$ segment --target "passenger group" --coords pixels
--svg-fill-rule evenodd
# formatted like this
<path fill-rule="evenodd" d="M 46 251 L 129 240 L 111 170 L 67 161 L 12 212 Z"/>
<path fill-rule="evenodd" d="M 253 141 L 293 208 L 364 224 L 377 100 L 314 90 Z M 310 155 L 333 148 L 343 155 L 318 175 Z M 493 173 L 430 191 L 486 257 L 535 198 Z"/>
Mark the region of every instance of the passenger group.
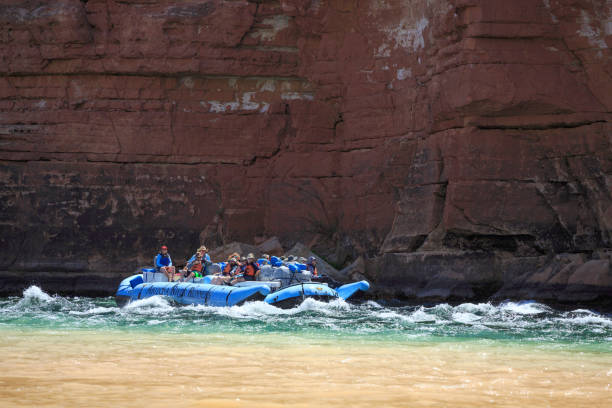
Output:
<path fill-rule="evenodd" d="M 276 258 L 264 253 L 257 261 L 253 253 L 249 253 L 245 258 L 238 253 L 232 253 L 228 258 L 226 263 L 221 263 L 222 267 L 221 272 L 213 273 L 211 284 L 224 285 L 233 285 L 238 282 L 259 280 L 261 266 L 268 264 L 275 266 L 279 266 L 297 262 L 305 265 L 308 272 L 315 278 L 319 276 L 315 256 L 308 259 L 292 256 Z M 199 247 L 195 254 L 188 260 L 184 268 L 177 273 L 166 245 L 160 247 L 160 251 L 155 258 L 155 268 L 166 276 L 169 282 L 178 281 L 183 282 L 204 277 L 212 264 L 208 249 L 204 246 Z"/>

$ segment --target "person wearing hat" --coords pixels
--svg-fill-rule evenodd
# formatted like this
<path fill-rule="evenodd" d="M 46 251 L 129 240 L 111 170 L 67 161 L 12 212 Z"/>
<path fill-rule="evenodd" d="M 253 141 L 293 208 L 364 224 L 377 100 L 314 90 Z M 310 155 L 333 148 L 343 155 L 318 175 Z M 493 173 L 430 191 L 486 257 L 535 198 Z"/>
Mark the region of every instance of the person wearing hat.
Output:
<path fill-rule="evenodd" d="M 317 262 L 316 258 L 313 256 L 312 256 L 308 259 L 308 263 L 306 265 L 306 269 L 310 272 L 312 276 L 316 277 L 320 276 L 318 274 L 317 265 L 316 267 Z"/>
<path fill-rule="evenodd" d="M 199 278 L 203 277 L 204 269 L 202 255 L 199 251 L 195 256 L 195 259 L 187 264 L 183 271 L 183 279 L 180 281 L 188 281 L 193 278 Z"/>
<path fill-rule="evenodd" d="M 163 272 L 166 276 L 170 282 L 174 280 L 175 268 L 172 263 L 172 261 L 166 245 L 161 246 L 160 251 L 155 258 L 155 266 L 157 270 Z"/>
<path fill-rule="evenodd" d="M 249 253 L 246 260 L 247 262 L 244 269 L 244 279 L 247 280 L 253 281 L 258 279 L 260 273 L 260 269 L 255 257 L 253 253 Z"/>
<path fill-rule="evenodd" d="M 189 265 L 195 261 L 198 255 L 202 256 L 201 257 L 201 261 L 203 266 L 203 273 L 206 273 L 206 269 L 210 264 L 211 266 L 212 262 L 210 256 L 207 252 L 208 252 L 207 247 L 203 245 L 198 248 L 198 249 L 194 255 L 188 260 L 184 269 L 183 270 L 183 275 L 188 269 L 188 265 Z"/>
<path fill-rule="evenodd" d="M 240 273 L 240 265 L 235 257 L 231 257 L 223 270 L 220 275 L 217 275 L 212 279 L 211 284 L 217 285 L 221 285 L 226 284 L 230 282 L 234 276 Z"/>
<path fill-rule="evenodd" d="M 195 260 L 197 255 L 200 254 L 202 255 L 202 261 L 205 262 L 211 262 L 211 259 L 206 246 L 202 244 L 198 249 L 194 255 L 187 261 L 187 263 L 191 262 Z"/>
<path fill-rule="evenodd" d="M 232 285 L 238 282 L 247 281 L 254 281 L 258 279 L 260 272 L 259 266 L 256 261 L 254 254 L 249 253 L 246 258 L 244 263 L 242 266 L 242 276 L 238 276 L 232 281 Z"/>
<path fill-rule="evenodd" d="M 233 257 L 231 258 L 230 258 L 227 264 L 222 272 L 222 275 L 228 277 L 232 277 L 240 273 L 240 264 L 237 259 L 238 258 Z"/>

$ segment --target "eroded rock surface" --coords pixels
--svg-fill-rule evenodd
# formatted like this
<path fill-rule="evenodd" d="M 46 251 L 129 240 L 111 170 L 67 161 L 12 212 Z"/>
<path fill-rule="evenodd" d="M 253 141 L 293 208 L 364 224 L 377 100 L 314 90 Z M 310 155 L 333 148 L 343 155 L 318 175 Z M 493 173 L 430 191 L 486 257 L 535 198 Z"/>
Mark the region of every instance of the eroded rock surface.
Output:
<path fill-rule="evenodd" d="M 540 273 L 558 256 L 581 256 L 587 271 L 550 290 L 554 299 L 571 301 L 573 295 L 597 299 L 610 293 L 609 279 L 591 278 L 605 269 L 596 252 L 610 247 L 612 224 L 611 82 L 612 6 L 608 0 L 336 0 L 225 1 L 65 0 L 51 2 L 9 0 L 0 4 L 0 246 L 0 271 L 25 272 L 24 281 L 39 273 L 128 273 L 149 260 L 160 241 L 169 244 L 174 257 L 188 256 L 202 239 L 211 247 L 237 240 L 249 242 L 277 235 L 286 249 L 301 240 L 340 267 L 364 256 L 365 274 L 382 294 L 420 298 L 480 298 L 499 293 L 520 297 L 532 294 L 519 289 L 525 273 Z"/>

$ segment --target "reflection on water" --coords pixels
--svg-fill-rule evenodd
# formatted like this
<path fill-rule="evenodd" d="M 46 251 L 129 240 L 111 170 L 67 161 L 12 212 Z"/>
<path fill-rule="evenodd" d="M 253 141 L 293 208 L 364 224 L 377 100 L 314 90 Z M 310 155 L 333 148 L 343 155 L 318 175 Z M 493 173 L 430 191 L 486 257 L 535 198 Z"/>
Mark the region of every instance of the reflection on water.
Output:
<path fill-rule="evenodd" d="M 111 299 L 69 298 L 49 296 L 33 286 L 20 298 L 0 299 L 0 407 L 48 406 L 219 407 L 287 406 L 476 407 L 504 406 L 511 407 L 608 407 L 612 388 L 612 318 L 585 310 L 560 312 L 534 302 L 424 307 L 387 308 L 373 302 L 357 306 L 341 302 L 333 304 L 308 302 L 297 309 L 285 311 L 259 302 L 231 308 L 175 307 L 160 298 L 148 299 L 121 310 L 115 307 Z"/>

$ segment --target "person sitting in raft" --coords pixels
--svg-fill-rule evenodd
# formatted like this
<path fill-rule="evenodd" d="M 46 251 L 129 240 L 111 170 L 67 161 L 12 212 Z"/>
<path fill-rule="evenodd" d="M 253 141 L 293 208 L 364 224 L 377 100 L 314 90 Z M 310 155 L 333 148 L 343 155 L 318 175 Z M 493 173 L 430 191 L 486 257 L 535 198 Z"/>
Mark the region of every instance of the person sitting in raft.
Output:
<path fill-rule="evenodd" d="M 194 260 L 195 260 L 197 255 L 200 254 L 202 255 L 202 261 L 205 262 L 212 262 L 206 246 L 202 245 L 198 249 L 194 255 L 187 261 L 188 263 L 193 261 Z"/>
<path fill-rule="evenodd" d="M 258 279 L 260 273 L 260 269 L 255 259 L 255 254 L 249 253 L 246 259 L 246 263 L 242 267 L 242 275 L 235 278 L 231 283 L 232 285 L 238 282 L 247 281 L 254 281 Z"/>
<path fill-rule="evenodd" d="M 234 276 L 241 273 L 241 266 L 242 266 L 238 259 L 238 257 L 233 257 L 228 260 L 228 262 L 223 271 L 223 275 L 228 276 Z"/>
<path fill-rule="evenodd" d="M 308 271 L 312 274 L 311 280 L 315 282 L 326 283 L 331 288 L 336 288 L 341 286 L 341 282 L 339 282 L 327 275 L 319 274 L 317 268 L 317 261 L 315 257 L 311 256 L 306 266 Z"/>
<path fill-rule="evenodd" d="M 183 277 L 182 281 L 188 281 L 193 278 L 199 278 L 203 277 L 203 270 L 204 266 L 202 260 L 202 254 L 197 252 L 195 259 L 192 261 L 188 262 L 183 272 Z"/>
<path fill-rule="evenodd" d="M 186 265 L 184 269 L 183 268 L 183 273 L 188 270 L 187 265 L 188 265 L 192 262 L 195 261 L 198 254 L 201 256 L 201 260 L 203 267 L 201 272 L 204 274 L 206 273 L 206 267 L 212 263 L 210 256 L 207 252 L 208 252 L 206 246 L 202 245 L 203 246 L 199 247 L 195 254 L 188 260 Z"/>
<path fill-rule="evenodd" d="M 236 274 L 237 276 L 240 272 L 240 266 L 236 258 L 233 257 L 229 259 L 227 264 L 223 270 L 221 274 L 216 276 L 212 279 L 211 284 L 219 285 L 228 284 Z"/>
<path fill-rule="evenodd" d="M 313 277 L 319 277 L 318 272 L 316 264 L 317 262 L 315 257 L 311 256 L 309 259 L 307 264 L 306 265 L 306 270 L 310 272 Z"/>
<path fill-rule="evenodd" d="M 155 266 L 157 270 L 163 272 L 171 283 L 174 280 L 175 268 L 172 263 L 172 262 L 167 246 L 163 245 L 160 251 L 155 258 Z"/>
<path fill-rule="evenodd" d="M 262 254 L 261 258 L 257 260 L 258 265 L 261 266 L 266 265 L 270 265 L 271 263 L 270 255 L 268 254 Z"/>

